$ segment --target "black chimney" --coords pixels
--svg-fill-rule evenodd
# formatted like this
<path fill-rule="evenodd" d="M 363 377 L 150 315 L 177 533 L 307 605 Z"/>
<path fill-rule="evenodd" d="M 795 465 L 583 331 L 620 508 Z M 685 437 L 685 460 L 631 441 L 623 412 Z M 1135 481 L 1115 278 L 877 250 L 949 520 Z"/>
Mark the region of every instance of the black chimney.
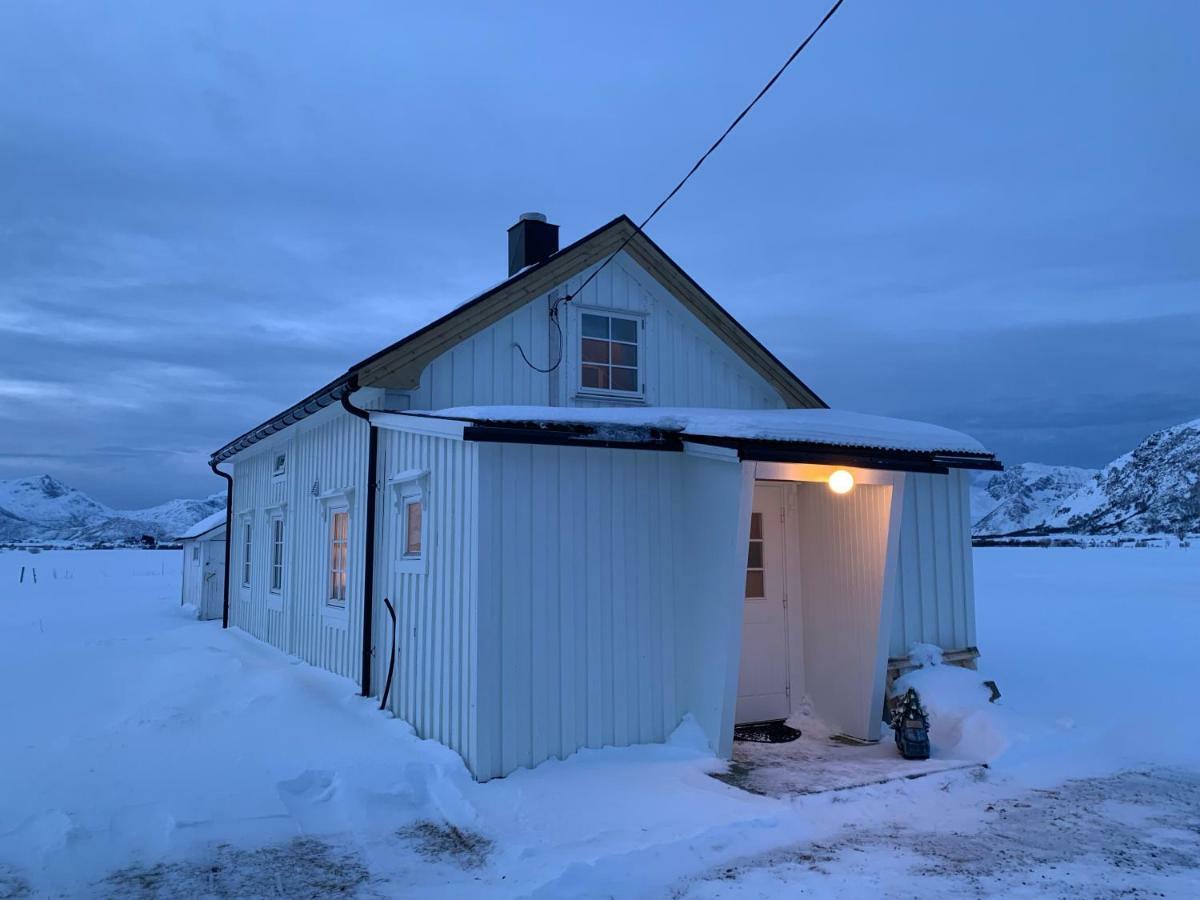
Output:
<path fill-rule="evenodd" d="M 558 226 L 548 223 L 545 215 L 537 212 L 528 212 L 521 215 L 517 223 L 508 229 L 509 249 L 509 276 L 516 274 L 520 270 L 543 261 L 559 250 Z"/>

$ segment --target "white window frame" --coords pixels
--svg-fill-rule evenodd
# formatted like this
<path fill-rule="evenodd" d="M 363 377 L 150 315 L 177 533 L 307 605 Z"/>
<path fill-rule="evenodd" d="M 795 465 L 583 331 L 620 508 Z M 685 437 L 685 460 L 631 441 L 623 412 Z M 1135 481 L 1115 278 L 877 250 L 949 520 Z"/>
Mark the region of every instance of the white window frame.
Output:
<path fill-rule="evenodd" d="M 272 455 L 272 478 L 276 480 L 285 478 L 287 473 L 287 451 L 278 451 Z M 279 463 L 282 459 L 282 464 Z"/>
<path fill-rule="evenodd" d="M 577 396 L 611 399 L 621 399 L 634 402 L 645 401 L 646 374 L 645 361 L 646 337 L 646 317 L 644 313 L 586 305 L 582 305 L 576 308 L 575 326 L 578 333 L 574 340 L 574 377 Z M 586 387 L 583 383 L 583 370 L 584 364 L 583 343 L 585 339 L 583 321 L 585 314 L 635 322 L 637 340 L 636 391 L 628 391 L 610 388 Z M 613 341 L 610 330 L 609 342 Z"/>
<path fill-rule="evenodd" d="M 406 574 L 425 574 L 427 569 L 431 538 L 428 493 L 428 470 L 408 470 L 389 477 L 388 481 L 392 488 L 396 522 L 396 558 L 393 563 L 396 572 Z M 421 547 L 419 553 L 407 553 L 408 539 L 408 508 L 413 502 L 421 505 Z"/>
<path fill-rule="evenodd" d="M 278 598 L 280 607 L 286 574 L 285 564 L 287 532 L 284 515 L 280 512 L 271 514 L 269 521 L 270 525 L 269 533 L 271 550 L 270 554 L 268 588 L 269 593 L 274 598 Z M 278 587 L 276 583 L 276 576 L 278 576 Z"/>
<path fill-rule="evenodd" d="M 239 579 L 243 594 L 243 599 L 248 599 L 252 584 L 253 567 L 252 563 L 253 545 L 253 519 L 249 514 L 240 518 L 241 554 L 240 563 L 241 571 Z"/>
<path fill-rule="evenodd" d="M 191 547 L 191 561 L 193 565 L 199 565 L 201 561 L 200 556 L 200 546 L 199 542 L 194 542 Z"/>
<path fill-rule="evenodd" d="M 325 592 L 325 611 L 346 614 L 349 597 L 350 571 L 351 531 L 352 521 L 348 504 L 330 505 L 328 510 L 326 583 Z M 342 570 L 335 569 L 335 562 L 337 543 L 334 527 L 339 515 L 346 515 L 346 531 L 344 541 L 345 552 Z M 340 570 L 343 575 L 343 596 L 339 598 L 335 596 L 334 585 L 334 576 Z"/>
<path fill-rule="evenodd" d="M 355 506 L 355 489 L 352 485 L 319 494 L 317 498 L 321 506 L 322 518 L 325 524 L 323 575 L 325 580 L 321 589 L 326 596 L 321 606 L 321 614 L 324 624 L 344 630 L 348 627 L 348 612 L 350 596 L 350 576 L 352 571 L 349 554 L 353 551 L 354 536 L 353 529 Z M 344 605 L 335 605 L 331 603 L 332 565 L 332 533 L 333 515 L 337 512 L 346 512 L 348 516 L 347 521 L 347 555 L 346 568 L 347 594 Z"/>

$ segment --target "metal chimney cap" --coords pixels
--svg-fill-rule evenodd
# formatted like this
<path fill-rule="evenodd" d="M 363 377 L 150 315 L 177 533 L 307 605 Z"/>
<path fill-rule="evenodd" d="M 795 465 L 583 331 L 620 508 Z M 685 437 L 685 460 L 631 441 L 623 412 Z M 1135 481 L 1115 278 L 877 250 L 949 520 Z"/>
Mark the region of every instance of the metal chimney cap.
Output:
<path fill-rule="evenodd" d="M 525 212 L 520 215 L 518 221 L 535 221 L 544 223 L 548 221 L 547 217 L 544 213 L 536 212 Z"/>

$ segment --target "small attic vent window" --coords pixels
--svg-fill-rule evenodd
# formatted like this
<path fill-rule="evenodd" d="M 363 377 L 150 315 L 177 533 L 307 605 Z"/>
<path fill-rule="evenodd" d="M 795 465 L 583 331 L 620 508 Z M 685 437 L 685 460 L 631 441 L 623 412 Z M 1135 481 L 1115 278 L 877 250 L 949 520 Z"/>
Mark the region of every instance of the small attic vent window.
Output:
<path fill-rule="evenodd" d="M 282 476 L 286 474 L 286 454 L 281 453 L 275 455 L 273 463 L 273 476 L 278 477 Z"/>

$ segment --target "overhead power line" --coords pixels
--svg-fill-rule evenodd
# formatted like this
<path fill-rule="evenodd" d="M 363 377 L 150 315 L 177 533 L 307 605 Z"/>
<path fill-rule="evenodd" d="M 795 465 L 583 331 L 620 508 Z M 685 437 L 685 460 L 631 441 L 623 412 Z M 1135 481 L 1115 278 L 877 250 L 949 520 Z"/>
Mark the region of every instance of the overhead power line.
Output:
<path fill-rule="evenodd" d="M 640 224 L 621 243 L 580 285 L 576 290 L 552 305 L 550 315 L 559 331 L 559 359 L 546 369 L 535 366 L 528 358 L 519 344 L 515 345 L 528 366 L 540 372 L 553 372 L 562 361 L 562 330 L 558 323 L 558 308 L 560 304 L 572 301 L 632 241 L 684 186 L 702 165 L 768 92 L 794 61 L 838 10 L 845 0 L 836 0 L 816 26 L 793 51 L 787 59 L 749 103 L 736 117 L 709 148 L 703 153 L 686 174 Z"/>

